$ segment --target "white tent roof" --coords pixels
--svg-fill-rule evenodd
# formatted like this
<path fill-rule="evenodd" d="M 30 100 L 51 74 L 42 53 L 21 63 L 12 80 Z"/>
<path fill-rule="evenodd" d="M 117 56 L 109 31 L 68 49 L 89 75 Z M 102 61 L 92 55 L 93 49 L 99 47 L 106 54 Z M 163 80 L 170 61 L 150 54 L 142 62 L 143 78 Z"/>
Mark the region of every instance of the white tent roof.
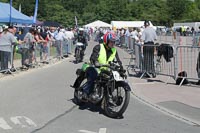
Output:
<path fill-rule="evenodd" d="M 112 26 L 109 24 L 99 20 L 95 21 L 84 26 L 85 27 L 99 27 L 97 28 L 102 27 L 107 27 L 111 28 Z"/>
<path fill-rule="evenodd" d="M 144 21 L 111 21 L 111 24 L 113 28 L 121 28 L 136 27 L 140 27 L 144 25 Z M 150 21 L 150 26 L 153 26 L 151 22 Z"/>

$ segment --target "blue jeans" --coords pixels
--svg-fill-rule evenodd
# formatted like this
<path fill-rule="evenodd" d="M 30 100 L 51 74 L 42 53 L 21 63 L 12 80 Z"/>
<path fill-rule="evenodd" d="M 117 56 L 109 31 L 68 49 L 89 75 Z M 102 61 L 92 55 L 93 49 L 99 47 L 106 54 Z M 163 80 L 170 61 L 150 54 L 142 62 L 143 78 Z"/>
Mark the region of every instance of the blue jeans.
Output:
<path fill-rule="evenodd" d="M 8 69 L 8 64 L 10 60 L 11 62 L 11 53 L 6 51 L 0 51 L 1 55 L 1 70 L 4 70 Z"/>
<path fill-rule="evenodd" d="M 81 86 L 83 87 L 83 91 L 87 93 L 88 94 L 90 94 L 92 90 L 94 87 L 94 82 L 97 78 L 98 74 L 95 68 L 93 67 L 89 67 L 86 72 L 87 81 L 85 85 Z"/>
<path fill-rule="evenodd" d="M 61 51 L 61 47 L 62 43 L 61 45 L 62 41 L 58 40 L 56 40 L 55 44 L 56 42 L 56 47 L 57 57 L 61 56 L 62 55 Z"/>

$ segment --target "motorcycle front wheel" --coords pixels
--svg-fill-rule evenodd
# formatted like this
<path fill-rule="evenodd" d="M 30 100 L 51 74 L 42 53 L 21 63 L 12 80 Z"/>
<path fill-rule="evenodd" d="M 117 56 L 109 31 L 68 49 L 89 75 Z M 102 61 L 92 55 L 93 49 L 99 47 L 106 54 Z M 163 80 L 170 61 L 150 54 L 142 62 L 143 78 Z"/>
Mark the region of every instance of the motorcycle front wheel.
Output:
<path fill-rule="evenodd" d="M 120 118 L 124 115 L 123 114 L 126 110 L 128 106 L 130 98 L 130 89 L 128 89 L 124 88 L 127 87 L 131 88 L 130 87 L 129 85 L 124 86 L 124 84 L 119 84 L 121 83 L 117 84 L 116 85 L 116 86 L 113 92 L 112 91 L 112 96 L 110 97 L 109 95 L 105 96 L 104 95 L 103 106 L 105 114 L 106 115 L 109 117 L 114 118 Z"/>

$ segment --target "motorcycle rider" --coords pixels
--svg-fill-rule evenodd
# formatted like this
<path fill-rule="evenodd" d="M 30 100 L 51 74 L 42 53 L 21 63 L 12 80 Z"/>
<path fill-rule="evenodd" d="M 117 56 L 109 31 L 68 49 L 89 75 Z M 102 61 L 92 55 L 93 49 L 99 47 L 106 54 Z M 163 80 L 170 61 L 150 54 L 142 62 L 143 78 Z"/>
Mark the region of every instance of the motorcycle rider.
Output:
<path fill-rule="evenodd" d="M 82 57 L 84 54 L 84 50 L 85 52 L 86 47 L 88 44 L 86 35 L 84 33 L 84 29 L 83 28 L 79 28 L 79 31 L 77 32 L 79 32 L 76 38 L 75 37 L 75 41 L 80 42 L 84 44 L 82 48 L 83 49 L 82 52 Z M 75 50 L 75 54 L 77 50 L 77 49 L 76 47 Z"/>
<path fill-rule="evenodd" d="M 107 32 L 103 37 L 103 43 L 96 45 L 93 49 L 90 59 L 90 63 L 95 66 L 108 65 L 109 65 L 109 62 L 111 62 L 115 60 L 117 61 L 121 68 L 122 70 L 123 68 L 122 63 L 118 55 L 117 50 L 114 46 L 116 39 L 116 38 L 115 34 L 111 33 L 112 32 Z M 84 97 L 87 98 L 87 97 L 90 93 L 92 91 L 91 88 L 93 88 L 94 84 L 94 80 L 95 81 L 97 77 L 99 72 L 96 71 L 96 69 L 87 69 L 86 74 L 87 80 L 86 84 L 83 85 L 81 89 L 85 92 Z M 79 83 L 80 79 L 77 79 L 74 84 L 73 87 L 77 87 Z M 101 72 L 107 69 L 107 68 L 104 67 L 96 68 Z"/>

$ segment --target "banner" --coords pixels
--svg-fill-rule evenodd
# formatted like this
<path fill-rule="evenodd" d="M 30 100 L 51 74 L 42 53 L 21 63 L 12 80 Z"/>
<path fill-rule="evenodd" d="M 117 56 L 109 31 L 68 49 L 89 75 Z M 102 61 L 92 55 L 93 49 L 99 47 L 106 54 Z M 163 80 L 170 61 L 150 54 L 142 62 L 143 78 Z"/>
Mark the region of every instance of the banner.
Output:
<path fill-rule="evenodd" d="M 21 3 L 19 6 L 19 12 L 21 12 Z"/>
<path fill-rule="evenodd" d="M 33 23 L 36 23 L 37 17 L 38 4 L 38 0 L 36 0 L 35 7 L 34 15 L 33 19 Z"/>
<path fill-rule="evenodd" d="M 77 28 L 78 23 L 77 25 L 78 21 L 77 23 L 77 17 L 75 15 L 75 25 Z"/>

